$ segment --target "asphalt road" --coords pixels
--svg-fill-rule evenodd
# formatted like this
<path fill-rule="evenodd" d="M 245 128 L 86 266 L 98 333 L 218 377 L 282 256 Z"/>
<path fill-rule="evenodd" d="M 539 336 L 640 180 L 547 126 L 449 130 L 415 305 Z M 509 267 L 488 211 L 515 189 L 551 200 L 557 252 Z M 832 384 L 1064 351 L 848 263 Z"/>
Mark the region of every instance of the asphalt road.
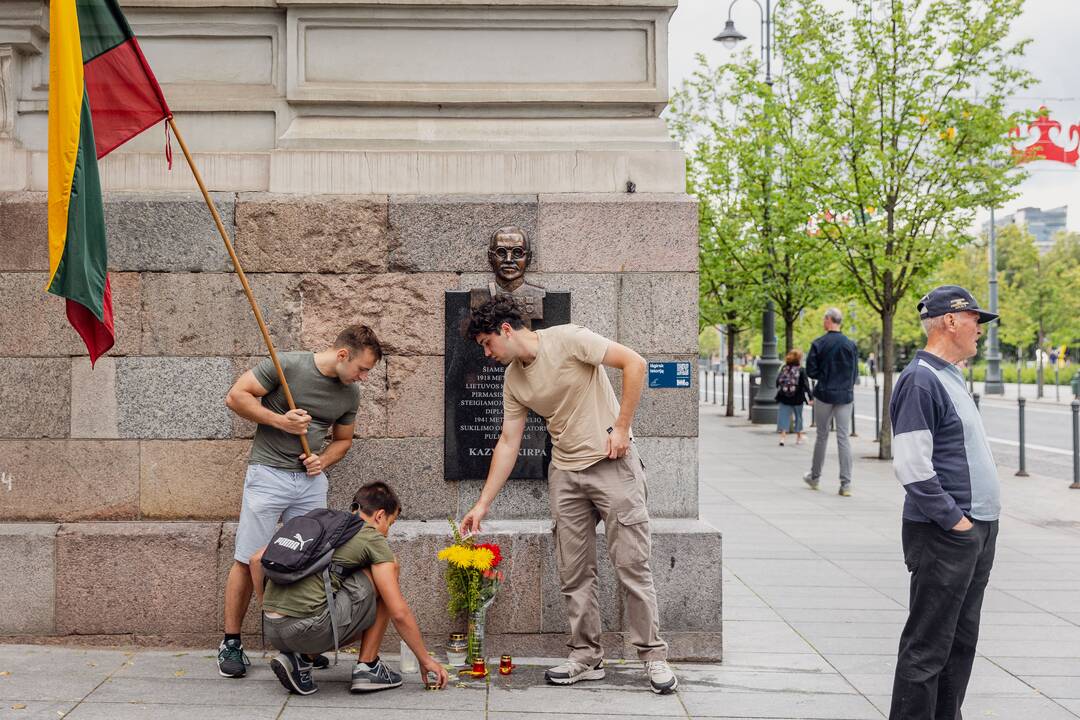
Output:
<path fill-rule="evenodd" d="M 1025 445 L 1026 465 L 1029 472 L 1060 478 L 1069 483 L 1072 477 L 1072 429 L 1071 411 L 1065 402 L 1059 406 L 1028 401 L 1025 410 L 1025 422 L 1026 432 Z M 990 399 L 984 398 L 979 402 L 983 420 L 996 460 L 1001 467 L 1019 468 L 1018 403 L 1014 400 Z M 865 431 L 872 431 L 874 419 L 874 387 L 864 385 L 855 387 L 857 431 L 861 425 Z"/>
<path fill-rule="evenodd" d="M 1067 402 L 1056 405 L 1052 403 L 1035 401 L 1029 398 L 1025 411 L 1026 436 L 1025 441 L 1026 468 L 1028 472 L 1061 479 L 1066 485 L 1072 481 L 1073 476 L 1071 411 Z M 984 398 L 979 402 L 983 419 L 996 460 L 1001 468 L 1019 469 L 1018 404 L 1015 399 Z M 855 387 L 856 417 L 856 431 L 872 435 L 874 423 L 874 386 L 865 383 Z M 742 378 L 737 376 L 736 389 L 736 412 L 741 415 L 739 382 Z M 1053 398 L 1053 388 L 1048 388 L 1048 397 Z M 1063 398 L 1068 396 L 1068 392 L 1062 392 Z M 1033 387 L 1025 392 L 1033 392 Z M 807 412 L 806 421 L 810 419 Z"/>

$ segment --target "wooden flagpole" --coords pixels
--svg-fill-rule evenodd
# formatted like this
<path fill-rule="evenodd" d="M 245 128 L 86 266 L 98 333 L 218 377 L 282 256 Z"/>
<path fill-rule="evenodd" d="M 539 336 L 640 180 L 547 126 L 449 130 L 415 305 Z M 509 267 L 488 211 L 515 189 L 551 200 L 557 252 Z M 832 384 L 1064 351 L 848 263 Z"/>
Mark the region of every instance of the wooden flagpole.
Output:
<path fill-rule="evenodd" d="M 168 116 L 167 122 L 178 142 L 217 227 L 251 307 L 277 373 L 287 402 L 290 409 L 297 409 L 269 332 L 231 241 L 190 153 L 172 117 Z M 299 435 L 304 455 L 311 455 L 306 435 Z"/>

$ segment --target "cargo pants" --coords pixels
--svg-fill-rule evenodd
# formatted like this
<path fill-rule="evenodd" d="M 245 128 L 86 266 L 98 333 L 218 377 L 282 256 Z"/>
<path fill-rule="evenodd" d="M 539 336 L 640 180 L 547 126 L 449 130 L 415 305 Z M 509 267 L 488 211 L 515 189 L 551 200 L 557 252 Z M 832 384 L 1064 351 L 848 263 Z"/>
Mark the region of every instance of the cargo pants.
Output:
<path fill-rule="evenodd" d="M 604 459 L 583 470 L 571 471 L 549 467 L 549 493 L 557 568 L 570 626 L 570 659 L 592 666 L 603 657 L 596 546 L 596 526 L 603 519 L 610 558 L 618 579 L 625 590 L 625 606 L 630 639 L 641 660 L 665 660 L 668 646 L 659 636 L 658 609 L 649 560 L 651 548 L 645 468 L 632 444 L 626 456 L 615 460 Z"/>

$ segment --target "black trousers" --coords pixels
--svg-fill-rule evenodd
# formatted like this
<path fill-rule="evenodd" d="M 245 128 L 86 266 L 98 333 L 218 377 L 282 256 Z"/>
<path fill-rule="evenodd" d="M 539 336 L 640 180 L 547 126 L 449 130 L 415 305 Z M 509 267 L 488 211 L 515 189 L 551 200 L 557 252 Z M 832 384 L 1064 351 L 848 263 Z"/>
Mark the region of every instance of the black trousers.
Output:
<path fill-rule="evenodd" d="M 901 636 L 889 720 L 962 720 L 961 710 L 976 650 L 982 602 L 994 559 L 998 527 L 998 521 L 987 522 L 975 520 L 973 528 L 965 532 L 945 531 L 933 523 L 903 521 L 902 538 L 905 561 L 911 575 L 908 619 Z"/>

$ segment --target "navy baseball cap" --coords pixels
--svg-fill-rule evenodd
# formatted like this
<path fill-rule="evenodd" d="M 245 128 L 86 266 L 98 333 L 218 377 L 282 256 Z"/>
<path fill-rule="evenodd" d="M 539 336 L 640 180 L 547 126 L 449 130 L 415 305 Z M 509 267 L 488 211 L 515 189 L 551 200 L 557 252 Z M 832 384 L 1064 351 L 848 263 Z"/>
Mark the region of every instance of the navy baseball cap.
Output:
<path fill-rule="evenodd" d="M 932 290 L 922 297 L 917 306 L 920 319 L 926 319 L 952 313 L 969 311 L 977 313 L 979 317 L 978 322 L 982 324 L 998 319 L 999 315 L 982 310 L 971 293 L 962 287 L 954 285 L 943 285 Z"/>

